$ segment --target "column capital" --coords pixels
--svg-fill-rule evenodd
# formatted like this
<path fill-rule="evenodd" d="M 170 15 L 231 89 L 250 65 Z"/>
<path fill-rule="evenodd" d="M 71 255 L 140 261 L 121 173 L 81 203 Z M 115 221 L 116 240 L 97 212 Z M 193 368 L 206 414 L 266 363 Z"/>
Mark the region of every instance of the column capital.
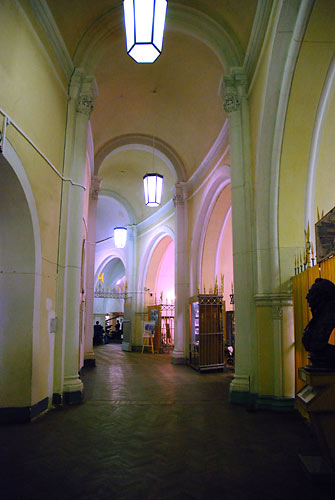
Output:
<path fill-rule="evenodd" d="M 234 111 L 238 111 L 240 107 L 240 101 L 237 95 L 237 93 L 235 89 L 225 90 L 223 97 L 222 95 L 223 100 L 223 104 L 224 110 L 228 113 L 230 113 Z"/>
<path fill-rule="evenodd" d="M 238 111 L 240 108 L 241 100 L 247 98 L 248 90 L 248 81 L 247 76 L 243 68 L 232 68 L 230 75 L 227 75 L 222 78 L 220 92 L 222 98 L 224 110 L 228 113 L 230 113 L 234 111 Z"/>
<path fill-rule="evenodd" d="M 92 200 L 98 200 L 98 197 L 102 180 L 96 176 L 92 176 L 91 183 L 90 196 Z"/>
<path fill-rule="evenodd" d="M 76 111 L 85 115 L 90 116 L 90 114 L 93 109 L 93 104 L 94 100 L 98 93 L 97 85 L 94 77 L 89 75 L 85 75 L 80 69 L 81 68 L 76 68 L 71 78 L 69 94 L 70 99 L 75 100 L 76 104 Z"/>
<path fill-rule="evenodd" d="M 186 194 L 185 185 L 184 183 L 176 183 L 174 187 L 174 194 L 173 199 L 174 205 L 175 207 L 180 206 L 184 206 L 186 198 Z"/>
<path fill-rule="evenodd" d="M 86 114 L 84 115 L 90 116 L 91 113 L 93 109 L 93 99 L 92 95 L 86 94 L 80 94 L 78 98 L 76 111 L 79 113 Z"/>
<path fill-rule="evenodd" d="M 137 235 L 137 225 L 135 224 L 131 224 L 127 226 L 128 235 L 126 236 L 132 239 L 135 239 Z"/>

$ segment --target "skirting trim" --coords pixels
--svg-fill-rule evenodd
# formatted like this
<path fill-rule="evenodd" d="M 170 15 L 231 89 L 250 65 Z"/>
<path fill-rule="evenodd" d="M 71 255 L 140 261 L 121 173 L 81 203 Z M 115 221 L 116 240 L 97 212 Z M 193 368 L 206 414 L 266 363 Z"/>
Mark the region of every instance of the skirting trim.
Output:
<path fill-rule="evenodd" d="M 260 396 L 256 394 L 252 394 L 248 392 L 232 391 L 230 393 L 230 402 L 233 404 L 239 404 L 244 406 L 251 411 L 261 410 L 282 411 L 280 412 L 290 411 L 294 411 L 294 403 L 295 399 L 286 397 L 266 396 Z"/>
<path fill-rule="evenodd" d="M 294 411 L 294 406 L 295 398 L 268 396 L 257 396 L 255 403 L 255 409 L 259 409 L 264 410 L 269 409 L 273 411 Z"/>
<path fill-rule="evenodd" d="M 177 357 L 175 359 L 172 355 L 171 363 L 175 365 L 184 365 L 188 364 L 189 361 L 188 358 L 182 357 L 181 358 Z"/>
<path fill-rule="evenodd" d="M 64 398 L 64 402 L 69 405 L 79 404 L 82 403 L 83 398 L 83 394 L 82 391 L 74 391 L 72 392 L 64 392 L 63 394 Z"/>
<path fill-rule="evenodd" d="M 0 408 L 0 423 L 3 424 L 26 423 L 30 421 L 48 409 L 48 402 L 49 398 L 47 397 L 39 402 L 31 406 L 24 407 L 20 407 Z"/>

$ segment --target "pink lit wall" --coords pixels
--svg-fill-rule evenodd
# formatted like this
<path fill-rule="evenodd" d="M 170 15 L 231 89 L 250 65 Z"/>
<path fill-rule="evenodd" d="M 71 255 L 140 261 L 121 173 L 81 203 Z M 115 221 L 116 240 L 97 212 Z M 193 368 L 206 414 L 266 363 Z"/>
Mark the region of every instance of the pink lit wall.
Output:
<path fill-rule="evenodd" d="M 217 259 L 217 274 L 219 277 L 222 273 L 224 276 L 224 298 L 226 305 L 226 310 L 230 310 L 234 308 L 230 303 L 230 299 L 229 295 L 231 292 L 231 285 L 234 281 L 233 270 L 233 256 L 232 233 L 232 221 L 231 212 L 230 212 L 223 232 L 221 241 L 219 243 Z"/>
<path fill-rule="evenodd" d="M 175 248 L 174 243 L 172 240 L 167 247 L 161 259 L 157 272 L 156 278 L 155 287 L 157 298 L 160 297 L 161 292 L 163 292 L 163 302 L 166 302 L 167 298 L 170 304 L 172 298 L 174 300 L 174 290 L 175 282 L 174 278 L 175 258 Z"/>
<path fill-rule="evenodd" d="M 201 284 L 199 284 L 202 290 L 205 285 L 207 293 L 210 287 L 213 288 L 215 283 L 215 278 L 217 278 L 219 287 L 221 284 L 221 273 L 224 277 L 224 298 L 227 310 L 231 309 L 229 293 L 231 293 L 231 284 L 233 280 L 233 259 L 232 236 L 231 205 L 231 193 L 230 184 L 223 189 L 219 196 L 211 213 L 207 227 L 203 250 L 201 274 Z"/>

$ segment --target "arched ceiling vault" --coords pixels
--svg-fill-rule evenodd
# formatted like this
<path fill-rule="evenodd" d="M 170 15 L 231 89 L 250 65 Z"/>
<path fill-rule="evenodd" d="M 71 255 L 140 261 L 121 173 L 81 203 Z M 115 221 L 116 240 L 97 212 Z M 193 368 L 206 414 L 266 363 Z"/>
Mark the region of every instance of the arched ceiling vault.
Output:
<path fill-rule="evenodd" d="M 156 138 L 138 134 L 127 134 L 125 136 L 114 138 L 109 141 L 99 150 L 95 156 L 95 174 L 99 176 L 99 170 L 104 160 L 105 160 L 111 155 L 121 151 L 132 150 L 140 150 L 149 152 L 160 158 L 167 166 L 173 176 L 175 183 L 180 182 L 185 182 L 187 177 L 184 165 L 175 151 L 157 137 Z"/>
<path fill-rule="evenodd" d="M 79 68 L 85 75 L 96 78 L 98 91 L 91 120 L 95 159 L 95 172 L 102 180 L 101 188 L 117 194 L 128 201 L 139 222 L 150 214 L 143 208 L 142 179 L 143 172 L 150 171 L 153 157 L 157 171 L 164 170 L 165 204 L 172 197 L 171 186 L 177 182 L 187 182 L 194 174 L 207 156 L 222 131 L 226 118 L 219 92 L 221 77 L 233 67 L 242 66 L 246 54 L 256 12 L 258 0 L 223 0 L 216 2 L 205 0 L 169 0 L 162 54 L 154 64 L 137 64 L 126 54 L 122 0 L 45 0 L 63 44 L 74 67 Z M 45 4 L 40 0 L 31 0 L 37 9 Z"/>

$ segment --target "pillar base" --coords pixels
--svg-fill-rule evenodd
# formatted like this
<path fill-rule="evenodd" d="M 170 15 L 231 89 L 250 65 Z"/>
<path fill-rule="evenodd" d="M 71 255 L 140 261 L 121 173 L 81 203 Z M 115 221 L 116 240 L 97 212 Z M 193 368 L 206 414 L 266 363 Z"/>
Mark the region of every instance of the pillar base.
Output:
<path fill-rule="evenodd" d="M 132 346 L 130 342 L 122 342 L 122 347 L 121 345 L 122 351 L 131 352 L 132 350 Z"/>
<path fill-rule="evenodd" d="M 82 391 L 75 391 L 73 392 L 64 392 L 63 395 L 64 400 L 66 404 L 71 405 L 79 404 L 82 403 L 83 398 L 83 394 Z"/>
<path fill-rule="evenodd" d="M 178 351 L 174 350 L 172 354 L 172 364 L 187 364 L 188 359 L 185 355 L 183 351 Z"/>
<path fill-rule="evenodd" d="M 229 394 L 229 399 L 231 403 L 235 404 L 239 404 L 247 406 L 250 405 L 250 400 L 251 394 L 250 396 L 249 378 L 248 376 L 238 375 L 235 374 L 234 378 L 230 385 Z"/>
<path fill-rule="evenodd" d="M 335 472 L 324 459 L 320 456 L 313 455 L 309 456 L 299 455 L 299 458 L 304 471 L 308 478 L 314 482 L 321 484 L 335 484 Z"/>
<path fill-rule="evenodd" d="M 95 358 L 85 358 L 84 361 L 84 368 L 88 368 L 97 366 L 96 365 L 96 361 Z"/>
<path fill-rule="evenodd" d="M 82 402 L 83 394 L 83 384 L 78 375 L 74 375 L 76 376 L 71 376 L 65 377 L 64 382 L 63 393 L 64 401 L 68 404 L 78 404 Z"/>

